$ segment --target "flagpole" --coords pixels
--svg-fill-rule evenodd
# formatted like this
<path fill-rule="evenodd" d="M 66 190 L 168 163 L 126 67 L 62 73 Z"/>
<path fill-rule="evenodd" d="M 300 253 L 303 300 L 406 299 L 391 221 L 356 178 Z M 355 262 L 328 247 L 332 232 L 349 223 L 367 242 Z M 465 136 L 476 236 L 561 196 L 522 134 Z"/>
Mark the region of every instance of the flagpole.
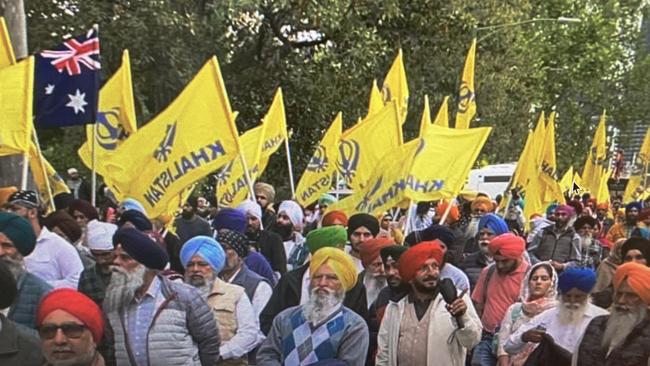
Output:
<path fill-rule="evenodd" d="M 406 225 L 404 231 L 404 236 L 408 235 L 410 231 L 411 227 L 411 223 L 413 212 L 413 206 L 412 208 L 413 203 L 411 199 L 409 199 L 408 208 L 406 219 Z"/>
<path fill-rule="evenodd" d="M 23 155 L 22 167 L 21 182 L 21 190 L 26 190 L 27 188 L 28 174 L 29 163 L 28 156 L 29 152 L 27 150 Z"/>
<path fill-rule="evenodd" d="M 93 207 L 96 207 L 96 187 L 97 183 L 96 160 L 96 143 L 98 131 L 98 125 L 96 121 L 93 125 L 93 134 L 91 150 L 92 149 L 92 164 L 91 187 L 91 203 Z"/>
<path fill-rule="evenodd" d="M 53 212 L 57 210 L 54 202 L 53 195 L 48 175 L 46 169 L 43 156 L 40 145 L 36 130 L 37 129 L 33 128 L 33 136 L 37 150 L 39 158 L 39 162 L 41 166 L 41 171 L 43 172 L 44 180 L 51 208 Z"/>
<path fill-rule="evenodd" d="M 337 167 L 335 170 L 335 188 L 334 186 L 335 192 L 335 196 L 338 202 L 339 198 L 339 172 Z"/>
<path fill-rule="evenodd" d="M 453 205 L 456 204 L 456 200 L 454 197 L 449 203 L 439 222 L 439 225 L 445 225 L 445 222 L 450 212 Z"/>
<path fill-rule="evenodd" d="M 295 189 L 293 176 L 290 149 L 288 139 L 288 137 L 284 139 L 287 158 L 288 169 L 289 173 L 290 186 L 292 195 L 291 194 L 292 199 L 295 199 Z"/>

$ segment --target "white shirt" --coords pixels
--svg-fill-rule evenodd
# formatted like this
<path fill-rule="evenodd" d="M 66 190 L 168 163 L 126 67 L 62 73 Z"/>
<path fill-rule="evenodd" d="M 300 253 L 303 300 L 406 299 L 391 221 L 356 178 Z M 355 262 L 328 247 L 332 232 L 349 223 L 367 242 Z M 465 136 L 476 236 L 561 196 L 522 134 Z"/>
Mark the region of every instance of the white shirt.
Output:
<path fill-rule="evenodd" d="M 357 274 L 361 273 L 364 269 L 362 261 L 358 258 L 352 255 L 351 252 L 352 248 L 351 245 L 346 245 L 344 249 L 345 252 L 350 255 L 350 257 L 354 263 L 357 269 Z"/>
<path fill-rule="evenodd" d="M 245 293 L 236 302 L 235 314 L 237 322 L 237 329 L 235 335 L 229 340 L 222 343 L 219 350 L 220 354 L 223 359 L 234 359 L 242 357 L 251 351 L 265 339 L 259 330 L 259 316 L 256 316 L 254 308 Z"/>
<path fill-rule="evenodd" d="M 545 311 L 535 317 L 525 324 L 520 327 L 518 331 L 510 336 L 504 346 L 505 351 L 512 354 L 519 353 L 527 343 L 521 340 L 522 334 L 527 331 L 542 326 L 546 328 L 546 333 L 552 337 L 557 345 L 572 353 L 576 352 L 583 334 L 591 320 L 595 317 L 608 314 L 608 311 L 589 303 L 584 316 L 579 323 L 568 324 L 561 321 L 559 315 L 561 304 L 556 307 Z"/>
<path fill-rule="evenodd" d="M 259 318 L 262 311 L 268 302 L 270 298 L 272 293 L 272 289 L 270 285 L 264 281 L 260 281 L 254 293 L 253 298 L 251 302 L 257 318 Z M 241 269 L 239 269 L 229 278 L 224 280 L 230 284 L 236 278 Z"/>
<path fill-rule="evenodd" d="M 80 275 L 84 268 L 78 253 L 74 246 L 58 235 L 50 231 L 46 227 L 42 227 L 40 234 L 37 239 L 36 245 L 32 253 L 24 258 L 26 270 L 42 279 L 54 288 L 70 288 L 77 289 Z"/>
<path fill-rule="evenodd" d="M 310 270 L 308 267 L 307 269 L 303 275 L 302 279 L 301 292 L 300 301 L 300 305 L 302 305 L 306 304 L 308 300 L 310 295 L 309 293 L 310 279 L 311 281 L 310 274 Z"/>

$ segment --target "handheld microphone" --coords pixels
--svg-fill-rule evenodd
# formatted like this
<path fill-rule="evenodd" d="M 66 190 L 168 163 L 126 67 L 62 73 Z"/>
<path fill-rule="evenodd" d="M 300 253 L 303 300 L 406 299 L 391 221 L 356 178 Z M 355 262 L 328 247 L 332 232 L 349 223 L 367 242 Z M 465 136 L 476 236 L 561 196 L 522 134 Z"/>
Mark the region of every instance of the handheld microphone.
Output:
<path fill-rule="evenodd" d="M 445 302 L 449 304 L 453 303 L 458 297 L 457 290 L 451 279 L 447 278 L 443 278 L 439 285 L 439 289 L 442 296 Z M 462 319 L 462 315 L 458 315 L 454 317 L 456 321 L 458 328 L 460 329 L 464 328 L 464 323 Z"/>

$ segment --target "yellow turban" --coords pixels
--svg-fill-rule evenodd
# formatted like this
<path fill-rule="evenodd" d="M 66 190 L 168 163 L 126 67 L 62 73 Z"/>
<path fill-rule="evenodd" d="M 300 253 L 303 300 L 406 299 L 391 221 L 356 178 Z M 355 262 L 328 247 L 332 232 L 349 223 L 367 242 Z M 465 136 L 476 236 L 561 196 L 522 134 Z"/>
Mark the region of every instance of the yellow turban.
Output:
<path fill-rule="evenodd" d="M 650 268 L 640 264 L 632 262 L 628 262 L 618 267 L 615 274 L 613 283 L 616 291 L 625 279 L 628 284 L 634 291 L 644 302 L 645 304 L 650 305 Z"/>
<path fill-rule="evenodd" d="M 343 288 L 346 292 L 356 285 L 357 277 L 357 269 L 350 256 L 340 249 L 329 247 L 323 247 L 316 252 L 312 257 L 310 264 L 310 275 L 313 276 L 322 265 L 327 264 L 334 272 L 341 283 Z"/>

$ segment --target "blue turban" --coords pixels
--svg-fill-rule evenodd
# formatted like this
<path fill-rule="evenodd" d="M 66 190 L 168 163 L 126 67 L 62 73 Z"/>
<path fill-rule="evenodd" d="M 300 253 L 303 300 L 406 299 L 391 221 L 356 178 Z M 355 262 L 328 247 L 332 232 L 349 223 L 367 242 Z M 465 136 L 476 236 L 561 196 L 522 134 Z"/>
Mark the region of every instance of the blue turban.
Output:
<path fill-rule="evenodd" d="M 224 208 L 219 210 L 212 222 L 212 227 L 218 231 L 222 229 L 226 229 L 240 233 L 244 234 L 246 229 L 247 221 L 246 213 L 240 210 L 229 208 Z"/>
<path fill-rule="evenodd" d="M 124 209 L 125 210 L 135 210 L 140 212 L 141 213 L 146 215 L 146 211 L 143 205 L 138 201 L 132 198 L 126 198 L 121 204 L 121 205 Z"/>
<path fill-rule="evenodd" d="M 625 212 L 628 213 L 632 208 L 636 208 L 639 213 L 641 212 L 642 208 L 642 203 L 638 201 L 628 203 L 625 207 Z"/>
<path fill-rule="evenodd" d="M 152 231 L 153 229 L 152 223 L 149 220 L 143 213 L 137 210 L 127 210 L 122 213 L 116 225 L 121 228 L 126 222 L 132 223 L 138 230 L 143 231 Z"/>
<path fill-rule="evenodd" d="M 494 235 L 500 235 L 509 232 L 508 227 L 506 223 L 502 218 L 495 214 L 490 213 L 481 217 L 478 227 L 480 231 L 481 230 L 486 227 L 492 231 Z"/>
<path fill-rule="evenodd" d="M 209 263 L 215 273 L 219 273 L 225 265 L 225 252 L 219 243 L 211 237 L 205 236 L 196 236 L 186 242 L 181 249 L 180 254 L 181 263 L 185 269 L 193 256 L 198 255 L 204 259 L 208 263 Z"/>
<path fill-rule="evenodd" d="M 551 203 L 547 208 L 546 212 L 546 216 L 548 217 L 553 213 L 554 213 L 556 208 L 558 207 L 558 204 L 556 203 Z"/>
<path fill-rule="evenodd" d="M 590 293 L 596 282 L 596 273 L 592 269 L 586 268 L 569 268 L 562 272 L 563 273 L 559 276 L 558 287 L 562 295 L 574 288 L 586 293 Z"/>
<path fill-rule="evenodd" d="M 248 268 L 257 274 L 268 280 L 274 287 L 276 283 L 275 276 L 271 267 L 267 259 L 261 254 L 257 252 L 250 252 L 244 260 L 244 262 Z"/>

